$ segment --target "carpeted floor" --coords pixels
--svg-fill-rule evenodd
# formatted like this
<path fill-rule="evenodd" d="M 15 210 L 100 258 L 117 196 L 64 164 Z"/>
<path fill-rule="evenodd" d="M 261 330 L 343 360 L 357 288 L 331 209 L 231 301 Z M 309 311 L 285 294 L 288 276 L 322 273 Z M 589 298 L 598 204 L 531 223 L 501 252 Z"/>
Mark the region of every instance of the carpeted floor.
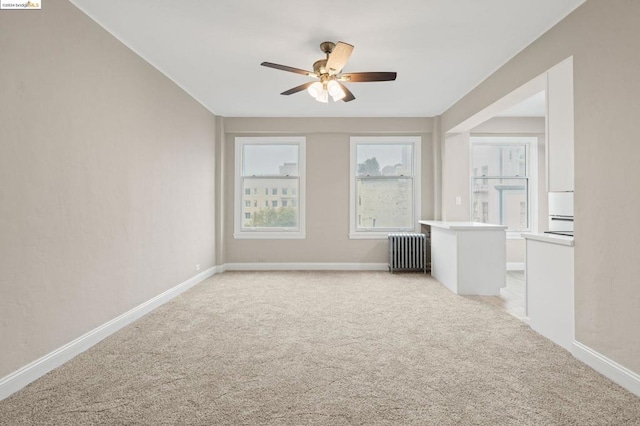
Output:
<path fill-rule="evenodd" d="M 83 425 L 94 424 L 311 425 L 640 425 L 640 399 L 601 376 L 506 312 L 483 302 L 454 295 L 427 275 L 378 272 L 228 272 L 211 278 L 114 335 L 0 403 L 0 425 Z"/>

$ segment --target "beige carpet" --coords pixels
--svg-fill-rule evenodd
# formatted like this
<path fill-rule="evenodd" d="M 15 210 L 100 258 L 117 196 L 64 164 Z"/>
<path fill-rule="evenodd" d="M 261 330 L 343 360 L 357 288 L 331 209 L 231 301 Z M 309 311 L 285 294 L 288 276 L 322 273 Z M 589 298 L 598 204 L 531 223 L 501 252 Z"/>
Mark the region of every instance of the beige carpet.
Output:
<path fill-rule="evenodd" d="M 216 275 L 0 403 L 0 425 L 178 424 L 380 425 L 640 425 L 640 399 L 601 376 L 515 318 L 492 305 L 454 295 L 432 279 L 420 274 L 391 274 L 384 272 L 240 272 Z"/>

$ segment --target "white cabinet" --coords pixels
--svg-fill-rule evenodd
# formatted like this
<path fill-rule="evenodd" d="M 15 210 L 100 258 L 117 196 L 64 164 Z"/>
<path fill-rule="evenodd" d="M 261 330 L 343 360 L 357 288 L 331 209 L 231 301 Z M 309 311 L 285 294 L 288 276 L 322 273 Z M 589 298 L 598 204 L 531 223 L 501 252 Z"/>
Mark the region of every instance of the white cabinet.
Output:
<path fill-rule="evenodd" d="M 531 328 L 561 346 L 570 351 L 574 337 L 574 254 L 573 239 L 569 237 L 562 237 L 538 236 L 534 234 L 525 234 L 526 242 L 526 269 L 527 313 Z"/>
<path fill-rule="evenodd" d="M 548 191 L 574 191 L 574 120 L 573 97 L 573 61 L 571 57 L 547 71 L 547 89 L 546 93 L 547 105 L 546 123 L 547 127 L 547 146 L 546 155 Z"/>
<path fill-rule="evenodd" d="M 431 226 L 431 275 L 437 280 L 453 292 L 460 295 L 478 295 L 495 296 L 500 294 L 500 288 L 505 286 L 506 276 L 506 226 L 469 222 L 447 222 L 422 220 L 418 223 Z"/>

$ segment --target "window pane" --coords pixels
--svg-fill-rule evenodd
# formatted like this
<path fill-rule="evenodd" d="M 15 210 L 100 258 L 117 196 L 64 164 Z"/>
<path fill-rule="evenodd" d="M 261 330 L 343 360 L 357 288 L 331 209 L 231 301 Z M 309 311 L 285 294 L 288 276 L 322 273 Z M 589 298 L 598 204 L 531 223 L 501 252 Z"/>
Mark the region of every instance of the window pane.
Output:
<path fill-rule="evenodd" d="M 412 176 L 413 171 L 412 152 L 413 146 L 410 144 L 358 144 L 356 148 L 357 176 L 377 176 L 381 175 L 386 176 Z"/>
<path fill-rule="evenodd" d="M 294 176 L 298 176 L 298 145 L 283 145 L 271 144 L 267 145 L 257 144 L 245 144 L 243 148 L 242 161 L 243 159 L 243 176 L 283 176 L 287 175 Z"/>
<path fill-rule="evenodd" d="M 360 229 L 380 228 L 380 230 L 389 229 L 405 228 L 412 229 L 414 225 L 413 214 L 413 184 L 412 179 L 406 178 L 388 179 L 380 178 L 368 179 L 364 178 L 356 180 L 356 226 Z"/>
<path fill-rule="evenodd" d="M 473 178 L 473 220 L 479 222 L 506 225 L 508 230 L 519 231 L 527 230 L 529 228 L 528 216 L 527 193 L 528 179 L 524 178 L 520 179 L 491 179 Z"/>
<path fill-rule="evenodd" d="M 271 178 L 267 179 L 255 178 L 243 178 L 243 188 L 259 188 L 258 195 L 251 195 L 251 198 L 254 202 L 243 208 L 243 228 L 277 228 L 298 228 L 298 219 L 297 196 L 293 195 L 273 195 L 270 189 L 276 186 L 282 188 L 291 189 L 290 193 L 295 189 L 297 193 L 299 181 L 298 178 Z M 284 207 L 283 199 L 296 201 L 296 203 L 289 203 Z"/>
<path fill-rule="evenodd" d="M 475 177 L 486 176 L 518 176 L 522 177 L 526 176 L 526 145 L 492 145 L 472 144 L 472 169 Z"/>

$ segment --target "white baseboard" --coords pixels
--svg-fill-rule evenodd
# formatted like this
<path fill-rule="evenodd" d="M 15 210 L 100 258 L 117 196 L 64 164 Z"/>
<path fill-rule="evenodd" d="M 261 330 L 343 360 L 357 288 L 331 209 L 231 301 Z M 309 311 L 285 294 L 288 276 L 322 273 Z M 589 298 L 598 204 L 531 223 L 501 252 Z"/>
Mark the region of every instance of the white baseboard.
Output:
<path fill-rule="evenodd" d="M 52 370 L 60 366 L 122 328 L 131 323 L 204 280 L 214 275 L 218 270 L 223 268 L 213 267 L 196 275 L 168 290 L 137 306 L 125 313 L 107 322 L 48 354 L 10 374 L 0 379 L 0 400 L 4 399 Z"/>
<path fill-rule="evenodd" d="M 224 265 L 224 270 L 229 271 L 262 271 L 301 270 L 337 270 L 360 271 L 388 271 L 388 263 L 228 263 Z"/>
<path fill-rule="evenodd" d="M 579 342 L 573 340 L 572 345 L 572 353 L 575 357 L 595 370 L 613 381 L 636 395 L 640 397 L 640 375 L 639 375 L 610 359 Z"/>
<path fill-rule="evenodd" d="M 525 263 L 523 262 L 507 262 L 506 269 L 508 271 L 513 271 L 515 270 L 520 271 L 520 270 L 524 271 L 525 269 Z"/>

